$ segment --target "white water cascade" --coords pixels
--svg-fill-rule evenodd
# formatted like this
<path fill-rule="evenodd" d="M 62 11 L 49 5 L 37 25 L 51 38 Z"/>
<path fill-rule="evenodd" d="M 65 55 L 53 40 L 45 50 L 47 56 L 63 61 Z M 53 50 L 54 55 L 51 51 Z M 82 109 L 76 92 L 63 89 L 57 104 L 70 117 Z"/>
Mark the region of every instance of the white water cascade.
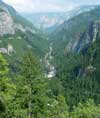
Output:
<path fill-rule="evenodd" d="M 52 54 L 53 51 L 52 42 L 49 47 L 49 52 L 46 53 L 44 61 L 45 65 L 46 72 L 45 75 L 47 78 L 51 78 L 55 77 L 56 73 L 56 70 L 53 64 L 52 63 L 52 62 L 54 58 Z"/>

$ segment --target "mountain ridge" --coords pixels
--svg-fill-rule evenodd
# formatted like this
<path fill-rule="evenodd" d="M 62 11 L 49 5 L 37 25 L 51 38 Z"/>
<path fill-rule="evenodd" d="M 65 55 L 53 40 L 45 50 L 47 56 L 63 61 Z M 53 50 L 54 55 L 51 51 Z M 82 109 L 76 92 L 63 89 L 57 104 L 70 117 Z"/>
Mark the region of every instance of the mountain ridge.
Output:
<path fill-rule="evenodd" d="M 67 46 L 69 49 L 70 47 L 71 46 L 73 42 L 77 42 L 77 40 L 79 40 L 82 34 L 87 31 L 88 28 L 92 22 L 100 20 L 100 16 L 99 9 L 100 11 L 100 6 L 97 6 L 96 8 L 90 11 L 82 13 L 67 21 L 66 21 L 58 27 L 57 28 L 54 33 L 51 33 L 49 37 L 51 42 L 55 43 L 54 44 L 54 48 L 56 51 L 56 53 L 58 49 L 59 50 L 58 52 L 62 53 L 62 54 L 66 52 L 67 54 L 66 50 Z M 61 47 L 62 51 L 58 48 Z"/>
<path fill-rule="evenodd" d="M 2 27 L 0 27 L 1 34 L 0 41 L 1 41 L 0 45 L 1 51 L 6 48 L 9 44 L 12 46 L 14 51 L 13 50 L 12 57 L 16 58 L 17 55 L 18 58 L 22 56 L 22 55 L 25 51 L 30 49 L 34 50 L 37 55 L 40 56 L 44 54 L 47 49 L 48 45 L 46 41 L 46 37 L 42 34 L 40 30 L 36 29 L 33 24 L 28 21 L 24 18 L 19 15 L 19 13 L 17 13 L 15 9 L 1 1 L 0 8 L 4 11 L 0 11 L 1 16 L 0 21 L 0 23 Z M 45 42 L 44 45 L 44 47 L 42 47 L 41 42 Z M 46 42 L 47 46 L 45 44 Z"/>
<path fill-rule="evenodd" d="M 78 7 L 73 10 L 66 12 L 52 12 L 38 13 L 34 13 L 28 14 L 22 13 L 22 17 L 23 16 L 30 21 L 35 24 L 35 26 L 39 28 L 40 29 L 44 29 L 42 30 L 47 31 L 51 33 L 52 32 L 61 24 L 65 21 L 71 19 L 73 17 L 78 15 L 83 12 L 88 11 L 89 11 L 95 8 L 95 6 L 80 6 L 82 7 Z"/>

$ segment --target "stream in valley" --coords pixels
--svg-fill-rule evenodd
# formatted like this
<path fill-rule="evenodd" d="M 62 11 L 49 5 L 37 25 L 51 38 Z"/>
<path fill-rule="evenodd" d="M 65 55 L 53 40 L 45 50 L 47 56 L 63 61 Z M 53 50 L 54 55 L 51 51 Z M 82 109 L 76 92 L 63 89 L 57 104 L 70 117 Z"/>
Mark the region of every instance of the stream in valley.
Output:
<path fill-rule="evenodd" d="M 56 73 L 56 71 L 55 67 L 52 63 L 54 58 L 52 54 L 53 52 L 53 46 L 52 45 L 54 44 L 50 43 L 49 47 L 49 51 L 46 53 L 44 61 L 45 67 L 45 77 L 50 78 L 51 78 L 55 77 Z"/>

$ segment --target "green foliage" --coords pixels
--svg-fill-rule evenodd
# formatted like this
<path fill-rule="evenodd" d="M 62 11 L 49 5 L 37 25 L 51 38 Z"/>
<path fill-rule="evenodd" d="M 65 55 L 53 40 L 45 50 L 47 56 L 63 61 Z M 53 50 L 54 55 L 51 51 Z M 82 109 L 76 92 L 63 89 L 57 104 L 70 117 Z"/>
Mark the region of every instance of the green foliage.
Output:
<path fill-rule="evenodd" d="M 48 82 L 48 95 L 51 97 L 57 96 L 56 97 L 60 95 L 64 95 L 64 89 L 62 85 L 60 80 L 56 78 L 53 79 Z"/>
<path fill-rule="evenodd" d="M 47 87 L 49 86 L 47 85 L 52 85 L 48 82 L 50 81 L 45 80 L 43 74 L 42 76 L 42 71 L 41 67 L 38 62 L 36 57 L 31 53 L 33 52 L 28 52 L 23 58 L 21 65 L 21 76 L 18 77 L 19 82 L 17 84 L 17 88 L 16 103 L 17 111 L 18 112 L 14 111 L 15 117 L 28 118 L 26 117 L 33 118 L 31 117 L 40 118 L 67 118 L 68 116 L 68 109 L 66 104 L 65 99 L 62 95 L 58 95 L 60 94 L 59 89 L 57 93 L 55 92 L 58 90 L 53 89 L 52 86 Z M 52 94 L 48 92 L 51 91 L 52 91 L 53 95 L 50 95 Z M 61 84 L 56 85 L 59 87 L 60 85 Z"/>
<path fill-rule="evenodd" d="M 37 58 L 34 57 L 36 56 L 33 56 L 32 52 L 30 52 L 24 56 L 22 62 L 21 67 L 22 65 L 21 70 L 21 77 L 22 75 L 20 82 L 18 93 L 18 96 L 20 96 L 16 99 L 20 99 L 21 104 L 20 105 L 21 108 L 25 111 L 27 111 L 26 116 L 27 117 L 31 118 L 33 117 L 37 118 L 41 117 L 38 115 L 43 114 L 45 114 L 45 111 L 47 104 L 48 97 L 46 95 L 46 82 L 42 75 L 41 70 L 41 68 L 39 64 L 38 63 Z"/>
<path fill-rule="evenodd" d="M 10 115 L 12 111 L 10 109 L 13 105 L 14 95 L 15 97 L 16 91 L 15 93 L 16 87 L 12 82 L 10 77 L 9 79 L 8 76 L 8 72 L 9 68 L 8 70 L 8 64 L 2 55 L 0 53 L 0 109 L 1 117 L 3 118 L 4 117 L 11 118 Z"/>
<path fill-rule="evenodd" d="M 12 46 L 14 50 L 14 52 L 10 54 L 11 55 L 6 57 L 10 60 L 11 57 L 12 59 L 12 60 L 16 61 L 17 59 L 17 61 L 21 60 L 21 59 L 23 55 L 23 53 L 24 53 L 30 49 L 34 51 L 36 55 L 37 55 L 41 58 L 43 58 L 43 57 L 47 51 L 48 49 L 48 42 L 47 42 L 45 37 L 40 35 L 41 34 L 37 34 L 36 32 L 36 34 L 29 32 L 24 33 L 19 30 L 20 31 L 15 31 L 17 32 L 13 35 L 5 35 L 0 38 L 2 40 L 0 44 L 0 47 L 4 48 L 8 48 L 8 44 L 12 45 Z"/>
<path fill-rule="evenodd" d="M 100 53 L 99 37 L 96 42 L 92 44 L 88 50 L 85 54 L 71 54 L 71 53 L 67 55 L 63 55 L 56 53 L 54 54 L 55 58 L 55 65 L 57 69 L 57 76 L 65 90 L 64 89 L 64 94 L 67 102 L 70 107 L 71 109 L 73 105 L 77 105 L 80 102 L 86 102 L 89 98 L 94 99 L 94 100 L 97 104 L 100 103 L 100 94 L 99 96 L 100 90 L 99 92 L 100 84 L 100 66 L 99 61 L 100 63 L 100 56 L 99 51 Z"/>
<path fill-rule="evenodd" d="M 73 112 L 71 118 L 100 118 L 100 106 L 99 105 L 95 105 L 94 101 L 92 100 L 88 100 L 87 102 L 83 104 L 79 103 L 80 104 L 76 107 L 75 107 Z"/>
<path fill-rule="evenodd" d="M 10 78 L 8 78 L 8 64 L 2 55 L 0 55 L 0 106 L 0 117 L 3 118 L 34 118 L 32 117 L 39 118 L 89 118 L 94 118 L 92 117 L 99 118 L 100 116 L 100 106 L 95 104 L 92 100 L 87 100 L 90 98 L 94 98 L 98 101 L 100 97 L 98 93 L 100 93 L 99 88 L 99 86 L 97 82 L 91 78 L 78 78 L 75 73 L 75 78 L 73 79 L 74 76 L 68 76 L 71 77 L 71 81 L 70 79 L 61 78 L 61 81 L 57 80 L 57 79 L 49 81 L 45 79 L 42 73 L 42 69 L 37 59 L 32 53 L 31 51 L 24 56 L 22 61 L 21 64 L 21 71 L 17 76 L 15 80 L 13 80 Z M 70 67 L 68 72 L 72 72 L 73 68 L 77 66 L 77 64 Z M 73 105 L 74 106 L 71 112 L 70 113 L 69 108 L 72 108 Z M 64 77 L 69 77 L 67 76 L 61 76 Z M 86 101 L 88 102 L 84 103 L 82 103 Z M 68 106 L 66 103 L 67 100 Z M 61 77 L 60 74 L 59 77 Z M 63 95 L 64 93 L 65 97 Z"/>
<path fill-rule="evenodd" d="M 66 104 L 65 100 L 63 96 L 59 95 L 59 97 L 58 95 L 56 99 L 51 99 L 50 103 L 48 104 L 48 108 L 47 117 L 45 118 L 69 118 L 68 108 Z"/>
<path fill-rule="evenodd" d="M 0 54 L 0 77 L 1 77 L 7 74 L 8 72 L 8 66 L 7 68 L 8 65 L 6 61 L 3 57 L 4 56 Z"/>

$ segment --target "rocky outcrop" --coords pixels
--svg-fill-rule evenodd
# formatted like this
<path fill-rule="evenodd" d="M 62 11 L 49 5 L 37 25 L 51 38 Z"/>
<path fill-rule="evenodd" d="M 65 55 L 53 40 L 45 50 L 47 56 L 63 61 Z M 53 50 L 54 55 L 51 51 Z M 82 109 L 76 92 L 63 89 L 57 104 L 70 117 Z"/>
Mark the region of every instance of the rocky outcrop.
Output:
<path fill-rule="evenodd" d="M 10 44 L 8 44 L 7 48 L 2 47 L 4 48 L 0 48 L 0 53 L 4 54 L 8 54 L 9 55 L 15 52 L 12 45 Z"/>

